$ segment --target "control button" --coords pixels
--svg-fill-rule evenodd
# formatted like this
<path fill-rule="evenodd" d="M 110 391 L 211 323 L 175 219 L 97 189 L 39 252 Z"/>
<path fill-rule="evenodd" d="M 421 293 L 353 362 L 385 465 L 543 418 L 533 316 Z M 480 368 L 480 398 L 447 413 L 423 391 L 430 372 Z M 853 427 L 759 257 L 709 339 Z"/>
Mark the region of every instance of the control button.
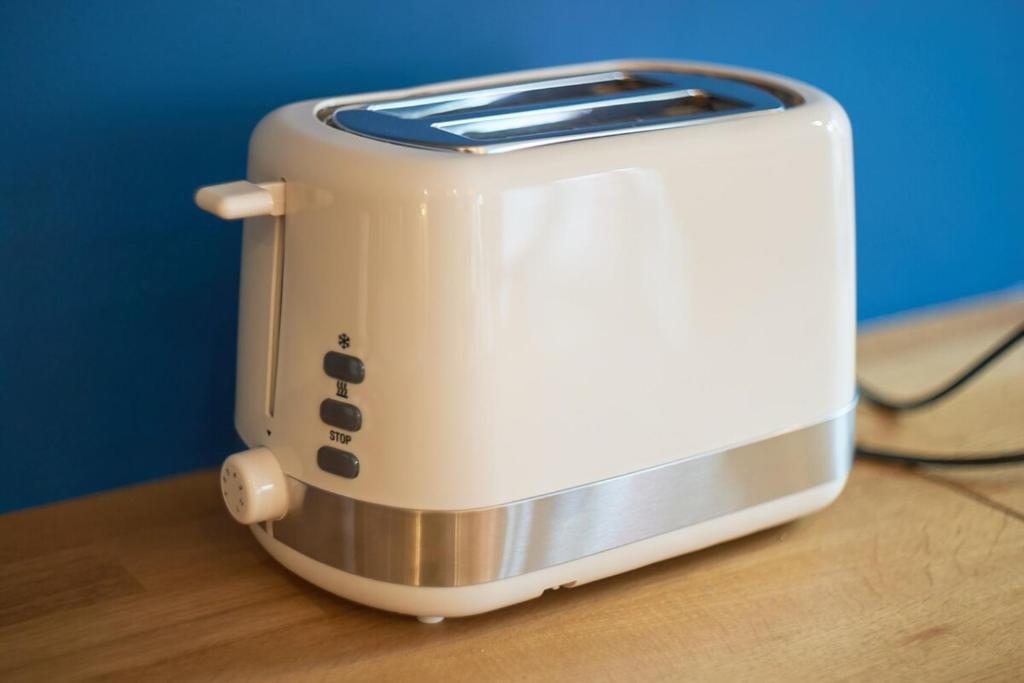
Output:
<path fill-rule="evenodd" d="M 319 467 L 324 471 L 347 478 L 354 478 L 358 476 L 360 463 L 357 457 L 352 453 L 325 446 L 320 448 L 317 454 L 317 462 Z"/>
<path fill-rule="evenodd" d="M 332 426 L 348 431 L 357 431 L 361 428 L 362 420 L 361 412 L 356 406 L 331 399 L 326 399 L 321 403 L 320 410 L 321 419 L 326 423 Z"/>
<path fill-rule="evenodd" d="M 324 358 L 323 365 L 324 372 L 330 377 L 352 383 L 361 383 L 365 377 L 365 368 L 363 363 L 360 359 L 353 356 L 332 351 L 327 353 Z"/>

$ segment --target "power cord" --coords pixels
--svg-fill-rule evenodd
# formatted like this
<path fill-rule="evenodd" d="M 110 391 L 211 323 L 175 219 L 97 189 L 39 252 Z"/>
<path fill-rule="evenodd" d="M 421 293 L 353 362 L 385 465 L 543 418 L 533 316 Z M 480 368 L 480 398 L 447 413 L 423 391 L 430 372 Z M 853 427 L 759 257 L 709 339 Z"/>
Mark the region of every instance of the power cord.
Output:
<path fill-rule="evenodd" d="M 999 358 L 1024 339 L 1024 323 L 1022 323 L 997 345 L 959 373 L 938 390 L 909 400 L 897 400 L 884 397 L 860 384 L 861 398 L 884 410 L 895 413 L 913 411 L 937 402 L 965 385 Z M 1024 451 L 998 453 L 964 454 L 948 457 L 934 457 L 928 455 L 881 450 L 855 444 L 856 456 L 868 459 L 912 465 L 973 466 L 999 465 L 1024 463 Z"/>

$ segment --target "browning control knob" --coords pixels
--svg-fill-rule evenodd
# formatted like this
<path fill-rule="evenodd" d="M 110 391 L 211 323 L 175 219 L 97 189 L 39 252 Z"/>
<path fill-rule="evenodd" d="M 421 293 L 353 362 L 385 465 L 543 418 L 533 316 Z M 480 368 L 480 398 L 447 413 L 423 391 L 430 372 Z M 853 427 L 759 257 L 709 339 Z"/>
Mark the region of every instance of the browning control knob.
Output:
<path fill-rule="evenodd" d="M 221 470 L 221 486 L 224 502 L 232 516 L 240 523 L 253 524 L 282 518 L 288 510 L 288 503 L 285 476 L 276 458 L 269 449 L 260 447 L 231 455 L 225 461 Z"/>

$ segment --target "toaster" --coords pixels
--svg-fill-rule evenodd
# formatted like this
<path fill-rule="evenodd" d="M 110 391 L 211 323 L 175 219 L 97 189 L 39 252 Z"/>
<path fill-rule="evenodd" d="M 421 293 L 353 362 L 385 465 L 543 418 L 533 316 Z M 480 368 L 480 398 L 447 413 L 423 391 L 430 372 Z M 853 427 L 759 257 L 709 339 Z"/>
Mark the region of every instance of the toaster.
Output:
<path fill-rule="evenodd" d="M 265 116 L 251 136 L 246 180 L 200 188 L 198 206 L 225 219 L 243 218 L 235 425 L 248 450 L 226 458 L 219 479 L 227 508 L 283 566 L 334 595 L 429 622 L 480 613 L 623 572 L 792 520 L 827 506 L 841 491 L 851 464 L 855 387 L 854 204 L 851 129 L 842 107 L 818 89 L 784 77 L 726 66 L 668 61 L 619 61 L 541 70 L 290 104 Z"/>

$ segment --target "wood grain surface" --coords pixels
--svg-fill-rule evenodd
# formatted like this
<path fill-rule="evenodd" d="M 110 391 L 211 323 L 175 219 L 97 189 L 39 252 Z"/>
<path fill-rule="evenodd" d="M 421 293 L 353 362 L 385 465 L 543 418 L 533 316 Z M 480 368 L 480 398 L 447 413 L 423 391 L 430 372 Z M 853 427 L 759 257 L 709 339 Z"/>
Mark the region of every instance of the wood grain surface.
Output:
<path fill-rule="evenodd" d="M 843 495 L 833 506 L 810 518 L 593 584 L 549 593 L 534 601 L 486 615 L 430 626 L 340 600 L 298 579 L 272 561 L 221 508 L 215 472 L 207 471 L 0 517 L 0 681 L 122 680 L 131 681 L 537 680 L 1024 680 L 1024 467 L 952 472 L 935 468 L 911 469 L 858 461 Z M 861 375 L 872 386 L 900 395 L 914 394 L 958 369 L 1024 318 L 1024 298 L 1018 296 L 872 326 L 860 344 Z M 1024 447 L 1024 354 L 1022 347 L 978 381 L 943 404 L 911 416 L 895 418 L 861 407 L 858 436 L 870 445 L 936 453 Z"/>

